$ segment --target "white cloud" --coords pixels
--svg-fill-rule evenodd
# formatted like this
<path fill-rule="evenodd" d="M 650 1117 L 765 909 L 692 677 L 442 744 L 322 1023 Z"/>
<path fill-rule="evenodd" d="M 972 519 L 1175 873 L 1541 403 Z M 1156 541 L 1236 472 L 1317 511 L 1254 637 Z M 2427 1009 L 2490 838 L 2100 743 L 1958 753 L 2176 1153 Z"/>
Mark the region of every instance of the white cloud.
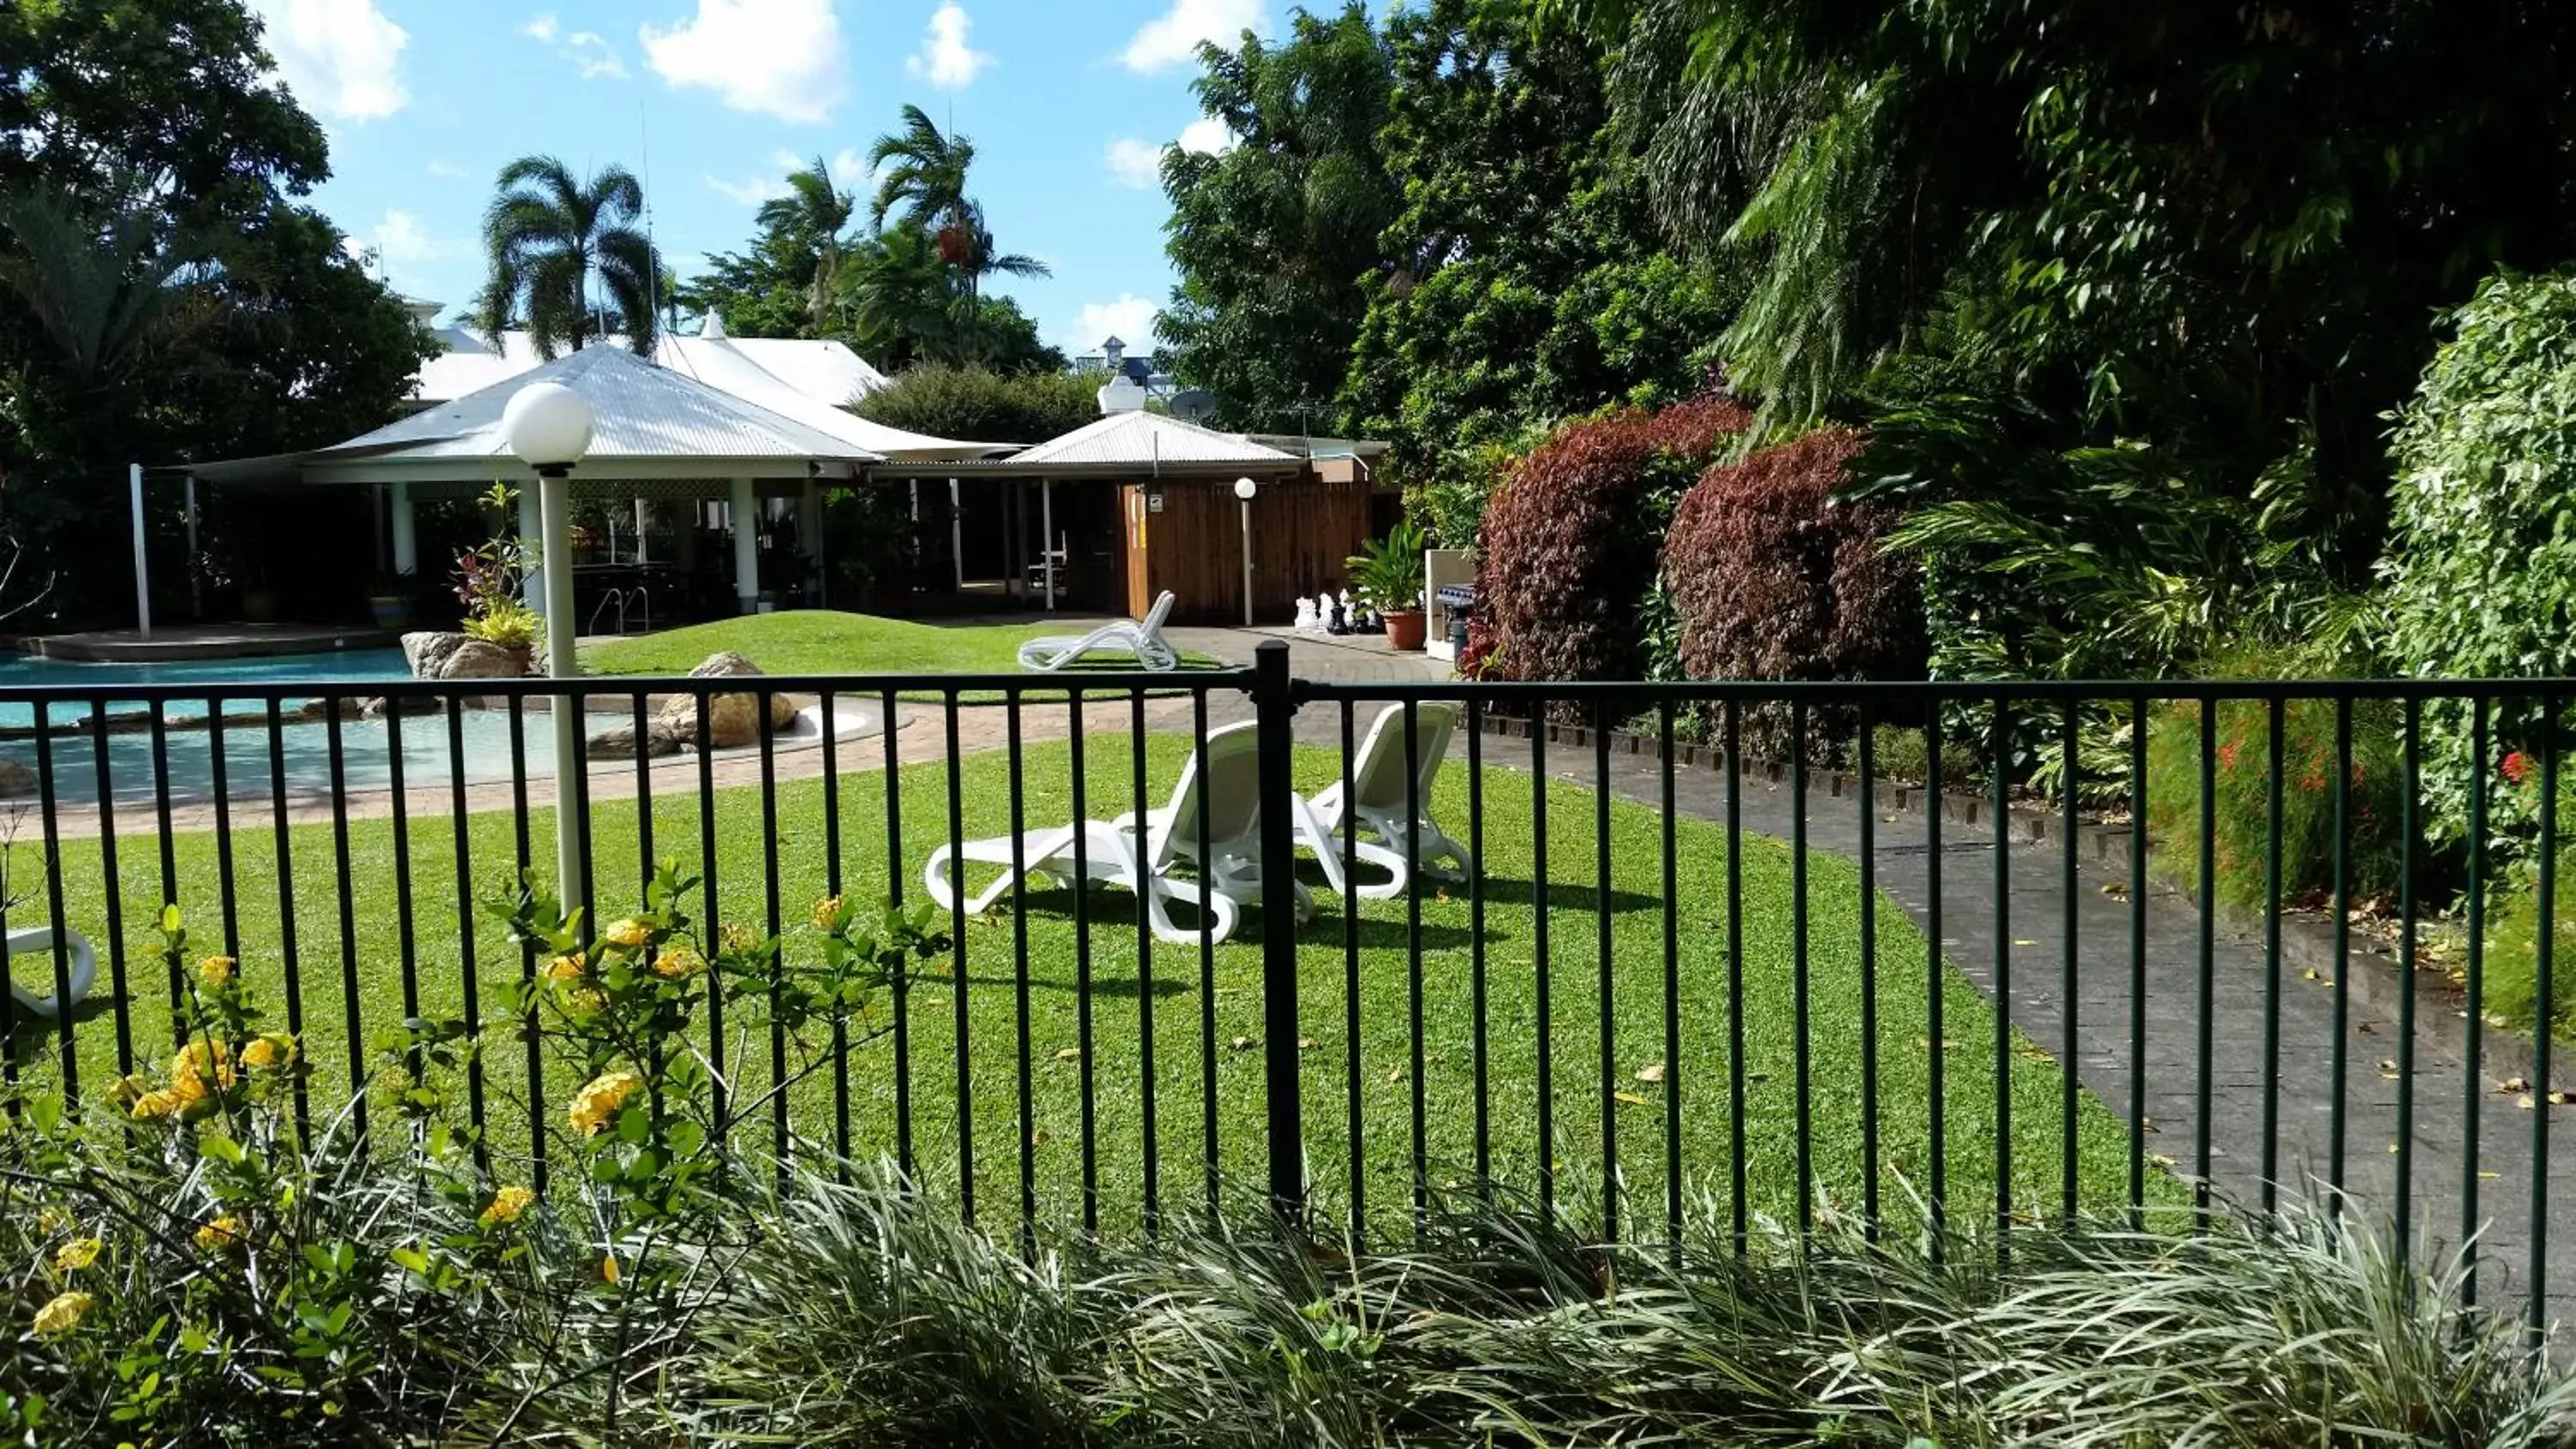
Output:
<path fill-rule="evenodd" d="M 621 58 L 600 33 L 585 30 L 563 33 L 554 13 L 546 12 L 535 16 L 521 27 L 521 34 L 548 47 L 575 69 L 581 79 L 625 79 L 628 73 Z"/>
<path fill-rule="evenodd" d="M 1079 350 L 1091 350 L 1113 334 L 1126 343 L 1131 353 L 1149 352 L 1153 345 L 1153 320 L 1160 308 L 1156 302 L 1123 293 L 1116 302 L 1084 304 L 1075 326 L 1074 343 Z"/>
<path fill-rule="evenodd" d="M 972 49 L 968 37 L 972 22 L 964 8 L 953 0 L 948 0 L 933 13 L 918 53 L 906 59 L 906 72 L 942 89 L 961 90 L 972 84 L 980 72 L 993 63 L 992 55 Z"/>
<path fill-rule="evenodd" d="M 848 91 L 846 54 L 834 0 L 696 0 L 695 16 L 672 28 L 644 25 L 638 33 L 649 64 L 670 86 L 714 89 L 729 108 L 766 114 L 796 124 L 823 124 Z"/>
<path fill-rule="evenodd" d="M 709 188 L 741 205 L 756 206 L 769 200 L 789 194 L 789 189 L 780 177 L 773 175 L 755 177 L 731 182 L 708 173 L 703 179 Z"/>
<path fill-rule="evenodd" d="M 1215 155 L 1222 155 L 1234 148 L 1238 139 L 1222 119 L 1210 116 L 1193 121 L 1183 128 L 1177 140 L 1179 147 L 1185 151 Z"/>
<path fill-rule="evenodd" d="M 441 159 L 432 159 L 426 163 L 425 169 L 432 177 L 449 180 L 459 180 L 468 179 L 469 174 L 465 168 L 454 163 Z"/>
<path fill-rule="evenodd" d="M 1245 29 L 1262 30 L 1267 18 L 1262 0 L 1173 0 L 1169 12 L 1144 24 L 1132 37 L 1122 56 L 1130 70 L 1149 73 L 1192 61 L 1202 40 L 1231 48 Z"/>
<path fill-rule="evenodd" d="M 1162 147 L 1139 139 L 1123 137 L 1111 140 L 1105 149 L 1104 162 L 1113 179 L 1121 185 L 1137 189 L 1153 189 L 1159 185 Z"/>
<path fill-rule="evenodd" d="M 252 0 L 251 7 L 265 24 L 264 44 L 282 78 L 303 106 L 324 119 L 360 122 L 388 117 L 402 110 L 410 99 L 399 72 L 399 57 L 409 38 L 405 31 L 384 16 L 373 0 Z"/>
<path fill-rule="evenodd" d="M 370 240 L 383 257 L 392 262 L 427 262 L 456 259 L 473 254 L 474 244 L 470 239 L 434 237 L 415 214 L 399 209 L 389 209 L 372 231 Z"/>
<path fill-rule="evenodd" d="M 537 14 L 522 26 L 521 34 L 538 41 L 550 43 L 555 39 L 559 29 L 557 19 L 551 12 Z"/>

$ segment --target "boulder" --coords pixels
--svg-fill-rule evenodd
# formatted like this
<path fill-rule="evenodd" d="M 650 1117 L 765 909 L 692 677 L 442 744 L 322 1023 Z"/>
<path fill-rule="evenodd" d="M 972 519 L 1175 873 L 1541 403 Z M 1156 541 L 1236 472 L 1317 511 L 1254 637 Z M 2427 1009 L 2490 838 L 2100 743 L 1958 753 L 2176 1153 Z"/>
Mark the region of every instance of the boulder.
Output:
<path fill-rule="evenodd" d="M 688 732 L 666 716 L 655 716 L 647 720 L 643 741 L 643 753 L 649 757 L 659 757 L 679 753 L 687 744 Z M 613 727 L 590 736 L 588 750 L 591 757 L 605 759 L 631 759 L 637 755 L 637 732 L 632 723 Z"/>
<path fill-rule="evenodd" d="M 478 640 L 468 640 L 446 657 L 437 677 L 444 680 L 487 679 L 512 679 L 525 677 L 530 669 L 528 652 Z"/>
<path fill-rule="evenodd" d="M 734 651 L 720 651 L 709 656 L 690 671 L 689 678 L 707 678 L 759 677 L 763 672 L 744 656 Z M 794 703 L 786 695 L 772 695 L 769 702 L 769 725 L 772 730 L 786 729 L 794 724 L 798 711 Z"/>
<path fill-rule="evenodd" d="M 16 761 L 0 760 L 0 798 L 15 798 L 32 796 L 38 793 L 39 781 L 33 769 Z"/>
<path fill-rule="evenodd" d="M 664 706 L 659 718 L 679 740 L 698 742 L 703 748 L 730 749 L 757 744 L 762 730 L 757 696 L 746 694 L 720 694 L 709 698 L 706 712 L 707 740 L 699 740 L 697 699 L 689 696 L 674 697 Z"/>
<path fill-rule="evenodd" d="M 436 631 L 419 631 L 402 634 L 400 643 L 413 677 L 432 679 L 445 677 L 441 671 L 452 656 L 465 645 L 474 641 L 463 633 Z"/>
<path fill-rule="evenodd" d="M 380 720 L 390 713 L 398 712 L 405 715 L 420 715 L 441 712 L 444 708 L 444 700 L 434 695 L 367 698 L 357 704 L 357 714 L 360 719 Z"/>

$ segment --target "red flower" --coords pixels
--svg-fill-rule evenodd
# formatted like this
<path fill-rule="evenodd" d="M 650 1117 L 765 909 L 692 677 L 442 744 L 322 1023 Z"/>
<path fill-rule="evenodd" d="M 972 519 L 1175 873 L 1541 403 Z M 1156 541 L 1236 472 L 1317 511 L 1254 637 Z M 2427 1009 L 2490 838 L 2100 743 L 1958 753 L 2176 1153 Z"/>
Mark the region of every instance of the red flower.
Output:
<path fill-rule="evenodd" d="M 2238 750 L 2235 742 L 2227 742 L 2218 746 L 2216 753 L 2220 761 L 2226 768 L 2233 769 L 2237 763 Z"/>
<path fill-rule="evenodd" d="M 2513 784 L 2520 785 L 2528 782 L 2536 772 L 2536 766 L 2532 760 L 2520 751 L 2512 751 L 2505 756 L 2501 765 L 2501 772 Z"/>

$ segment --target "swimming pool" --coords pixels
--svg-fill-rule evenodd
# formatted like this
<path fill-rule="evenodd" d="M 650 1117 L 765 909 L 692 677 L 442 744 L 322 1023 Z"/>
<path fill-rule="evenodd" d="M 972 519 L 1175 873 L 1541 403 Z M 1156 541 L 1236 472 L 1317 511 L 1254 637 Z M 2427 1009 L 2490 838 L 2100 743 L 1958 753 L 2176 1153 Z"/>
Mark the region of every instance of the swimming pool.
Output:
<path fill-rule="evenodd" d="M 0 690 L 21 687 L 107 688 L 124 685 L 222 685 L 372 682 L 410 677 L 403 651 L 395 648 L 263 657 L 186 660 L 152 663 L 65 661 L 18 653 L 0 653 Z M 0 700 L 0 728 L 27 728 L 34 724 L 34 707 L 26 702 Z M 49 704 L 48 721 L 60 725 L 89 716 L 88 704 Z M 163 712 L 171 717 L 202 716 L 210 712 L 205 700 L 170 700 Z M 226 715 L 265 715 L 265 701 L 235 699 L 224 702 Z M 143 710 L 142 701 L 109 699 L 110 714 Z M 292 710 L 302 700 L 290 698 L 282 708 Z"/>

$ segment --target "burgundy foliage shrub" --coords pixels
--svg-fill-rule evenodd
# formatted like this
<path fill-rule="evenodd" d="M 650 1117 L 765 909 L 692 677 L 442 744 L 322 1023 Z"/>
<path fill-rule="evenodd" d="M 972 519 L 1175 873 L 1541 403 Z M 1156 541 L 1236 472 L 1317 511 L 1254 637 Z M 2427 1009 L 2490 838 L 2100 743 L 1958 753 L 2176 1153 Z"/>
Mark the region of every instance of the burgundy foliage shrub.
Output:
<path fill-rule="evenodd" d="M 1490 501 L 1480 531 L 1478 629 L 1471 661 L 1485 677 L 1526 680 L 1639 678 L 1643 674 L 1647 599 L 1655 584 L 1657 551 L 1674 505 L 1690 478 L 1751 422 L 1751 413 L 1729 401 L 1708 399 L 1686 402 L 1650 414 L 1638 408 L 1561 427 L 1511 470 Z"/>
<path fill-rule="evenodd" d="M 1859 432 L 1831 427 L 1709 469 L 1680 501 L 1664 546 L 1663 565 L 1680 627 L 1680 656 L 1686 674 L 1699 679 L 1851 679 L 1922 676 L 1928 652 L 1916 561 L 1881 548 L 1900 511 L 1885 504 L 1835 505 L 1828 498 L 1866 442 Z M 1747 716 L 1748 748 L 1777 754 L 1790 746 L 1785 707 Z M 1811 754 L 1856 726 L 1847 711 L 1817 711 L 1807 746 Z"/>

